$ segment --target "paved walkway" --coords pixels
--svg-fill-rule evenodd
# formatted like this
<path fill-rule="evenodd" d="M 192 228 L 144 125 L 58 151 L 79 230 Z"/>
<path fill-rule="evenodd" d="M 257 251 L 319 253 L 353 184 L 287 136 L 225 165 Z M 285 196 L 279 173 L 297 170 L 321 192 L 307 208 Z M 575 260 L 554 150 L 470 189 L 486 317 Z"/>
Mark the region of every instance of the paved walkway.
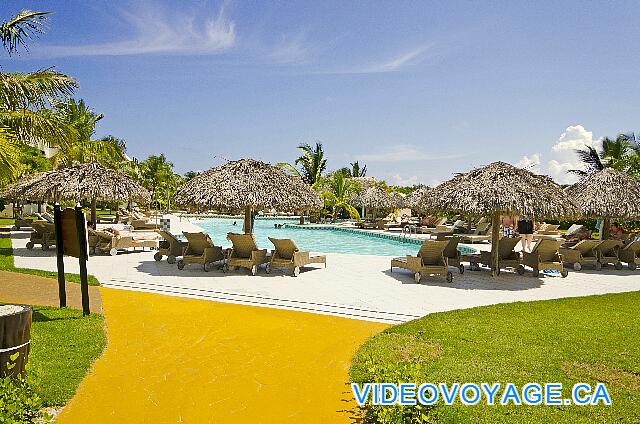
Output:
<path fill-rule="evenodd" d="M 57 423 L 261 423 L 340 423 L 349 422 L 350 411 L 354 406 L 348 385 L 348 370 L 353 352 L 370 336 L 384 329 L 387 325 L 322 315 L 204 301 L 136 292 L 101 288 L 108 333 L 108 346 L 81 384 L 76 394 L 58 418 Z"/>
<path fill-rule="evenodd" d="M 58 284 L 56 279 L 12 272 L 0 271 L 0 302 L 7 303 L 13 303 L 59 307 Z M 71 308 L 82 309 L 80 288 L 80 284 L 67 282 L 66 286 L 67 300 L 67 306 Z M 101 313 L 102 308 L 100 294 L 97 287 L 93 286 L 89 286 L 89 295 L 91 312 Z"/>
<path fill-rule="evenodd" d="M 543 277 L 534 278 L 529 271 L 524 277 L 505 270 L 498 278 L 491 278 L 488 272 L 467 270 L 463 276 L 454 271 L 454 283 L 448 284 L 443 277 L 424 277 L 421 284 L 415 284 L 411 273 L 401 270 L 390 273 L 390 257 L 337 254 L 327 254 L 327 268 L 307 268 L 296 278 L 278 271 L 268 275 L 262 270 L 255 278 L 242 271 L 224 274 L 220 271 L 205 272 L 197 265 L 189 265 L 182 271 L 164 261 L 153 261 L 153 251 L 134 251 L 113 257 L 106 255 L 92 256 L 88 263 L 89 272 L 97 277 L 105 287 L 142 291 L 208 300 L 311 312 L 388 323 L 405 322 L 429 313 L 501 303 L 538 300 L 640 290 L 640 271 L 614 270 L 611 266 L 600 272 L 587 269 L 577 272 L 571 270 L 567 278 Z M 46 252 L 36 249 L 30 251 L 25 248 L 26 238 L 13 238 L 15 266 L 52 270 L 56 268 L 54 252 Z M 65 270 L 78 273 L 78 262 L 73 258 L 65 258 Z M 407 245 L 407 254 L 415 254 L 417 249 L 415 245 Z"/>

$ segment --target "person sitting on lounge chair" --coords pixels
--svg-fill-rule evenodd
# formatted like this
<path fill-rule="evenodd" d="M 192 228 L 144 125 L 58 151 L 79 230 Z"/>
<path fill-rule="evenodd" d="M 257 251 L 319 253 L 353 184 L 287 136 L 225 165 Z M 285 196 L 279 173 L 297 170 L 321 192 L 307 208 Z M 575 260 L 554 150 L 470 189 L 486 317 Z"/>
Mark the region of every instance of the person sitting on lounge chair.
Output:
<path fill-rule="evenodd" d="M 133 241 L 146 240 L 156 240 L 158 237 L 154 234 L 139 234 L 131 233 L 119 230 L 113 227 L 109 227 L 104 229 L 105 232 L 112 234 L 117 237 L 131 237 Z"/>
<path fill-rule="evenodd" d="M 623 233 L 622 229 L 618 223 L 612 223 L 610 227 L 610 233 L 609 238 L 613 240 L 622 240 Z"/>
<path fill-rule="evenodd" d="M 567 232 L 565 236 L 565 245 L 571 245 L 583 240 L 587 240 L 591 239 L 591 232 L 585 225 L 579 225 Z"/>

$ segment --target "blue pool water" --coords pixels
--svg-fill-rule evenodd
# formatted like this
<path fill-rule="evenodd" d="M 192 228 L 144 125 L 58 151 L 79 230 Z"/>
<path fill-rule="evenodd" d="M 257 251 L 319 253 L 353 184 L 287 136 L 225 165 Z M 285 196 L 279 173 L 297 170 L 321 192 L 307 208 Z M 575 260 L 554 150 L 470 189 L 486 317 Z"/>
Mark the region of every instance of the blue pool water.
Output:
<path fill-rule="evenodd" d="M 276 238 L 292 238 L 302 250 L 308 250 L 313 252 L 332 253 L 348 253 L 365 255 L 394 256 L 415 255 L 420 248 L 420 244 L 410 243 L 343 231 L 339 229 L 315 229 L 286 227 L 280 228 L 274 228 L 274 224 L 279 223 L 297 224 L 297 219 L 255 219 L 254 232 L 259 248 L 273 249 L 273 244 L 268 240 L 269 236 Z M 210 218 L 190 221 L 200 227 L 211 237 L 215 244 L 230 248 L 230 243 L 226 238 L 227 232 L 242 232 L 242 219 Z M 235 220 L 237 225 L 232 225 Z"/>

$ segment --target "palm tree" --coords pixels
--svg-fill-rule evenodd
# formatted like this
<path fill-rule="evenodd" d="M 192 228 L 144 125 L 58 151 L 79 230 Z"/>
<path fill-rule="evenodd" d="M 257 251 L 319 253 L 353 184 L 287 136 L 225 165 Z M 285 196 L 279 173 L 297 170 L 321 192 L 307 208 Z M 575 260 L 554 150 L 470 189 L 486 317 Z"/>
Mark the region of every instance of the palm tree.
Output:
<path fill-rule="evenodd" d="M 302 177 L 307 183 L 313 187 L 317 187 L 320 182 L 327 165 L 327 161 L 324 157 L 324 153 L 322 143 L 316 141 L 315 148 L 309 144 L 305 143 L 299 145 L 298 148 L 303 154 L 295 160 L 295 164 L 300 166 L 302 170 L 298 170 L 294 165 L 283 162 L 277 163 L 276 166 L 290 172 L 295 175 Z"/>
<path fill-rule="evenodd" d="M 602 148 L 599 152 L 595 147 L 587 146 L 583 149 L 574 150 L 584 165 L 584 169 L 572 169 L 567 172 L 581 176 L 585 176 L 591 173 L 599 171 L 605 168 L 613 168 L 620 171 L 633 173 L 638 171 L 636 164 L 640 163 L 639 157 L 640 153 L 640 145 L 635 134 L 619 134 L 614 141 L 606 136 L 602 142 Z"/>
<path fill-rule="evenodd" d="M 351 167 L 351 176 L 354 177 L 362 177 L 366 176 L 367 170 L 367 166 L 365 165 L 361 168 L 358 161 L 357 161 L 350 163 Z"/>
<path fill-rule="evenodd" d="M 341 209 L 346 210 L 350 217 L 360 221 L 360 215 L 356 208 L 349 203 L 352 198 L 358 193 L 360 186 L 341 172 L 334 172 L 325 182 L 325 190 L 323 190 L 322 194 L 326 204 L 332 209 L 332 214 L 335 220 L 338 211 Z"/>
<path fill-rule="evenodd" d="M 34 145 L 40 143 L 48 145 L 63 145 L 71 142 L 75 134 L 75 130 L 62 122 L 59 116 L 51 111 L 51 105 L 68 98 L 77 86 L 77 82 L 72 78 L 49 68 L 29 73 L 11 72 L 0 72 L 0 127 L 4 129 L 0 135 L 0 166 L 9 179 L 14 178 L 18 166 L 19 158 L 12 147 L 18 143 Z M 19 52 L 20 48 L 27 50 L 27 40 L 45 32 L 47 12 L 36 12 L 24 10 L 0 25 L 0 38 L 5 49 L 10 56 Z"/>
<path fill-rule="evenodd" d="M 173 169 L 174 165 L 166 159 L 164 154 L 158 155 L 150 155 L 147 159 L 140 163 L 140 168 L 142 180 L 142 184 L 151 194 L 151 204 L 161 196 L 165 190 L 174 191 L 177 186 L 179 175 L 174 174 Z"/>

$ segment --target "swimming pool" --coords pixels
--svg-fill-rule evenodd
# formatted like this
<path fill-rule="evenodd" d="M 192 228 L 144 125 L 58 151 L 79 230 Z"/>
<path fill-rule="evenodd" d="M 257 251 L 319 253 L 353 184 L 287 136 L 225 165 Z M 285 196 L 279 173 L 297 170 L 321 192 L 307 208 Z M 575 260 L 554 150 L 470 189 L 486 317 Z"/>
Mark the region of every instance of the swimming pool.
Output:
<path fill-rule="evenodd" d="M 283 219 L 256 219 L 254 226 L 254 232 L 259 248 L 274 249 L 268 237 L 293 239 L 302 250 L 308 250 L 313 252 L 354 254 L 384 256 L 394 256 L 415 255 L 420 247 L 422 241 L 413 240 L 406 242 L 396 239 L 376 237 L 372 234 L 363 234 L 356 231 L 339 228 L 330 228 L 296 227 L 297 219 Z M 215 218 L 199 219 L 190 221 L 200 227 L 211 237 L 215 244 L 230 247 L 230 243 L 226 238 L 227 232 L 242 232 L 242 219 Z M 275 223 L 282 224 L 291 224 L 280 228 L 274 228 Z M 233 225 L 235 221 L 237 225 Z"/>

